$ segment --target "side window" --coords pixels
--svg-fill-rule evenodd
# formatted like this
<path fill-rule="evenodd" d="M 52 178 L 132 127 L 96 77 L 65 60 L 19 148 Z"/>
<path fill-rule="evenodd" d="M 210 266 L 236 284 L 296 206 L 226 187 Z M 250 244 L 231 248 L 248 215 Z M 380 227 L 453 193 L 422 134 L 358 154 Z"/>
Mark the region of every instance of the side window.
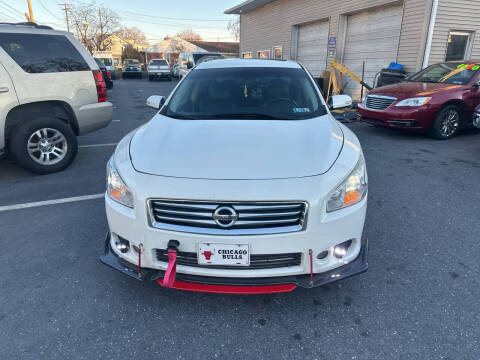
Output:
<path fill-rule="evenodd" d="M 0 35 L 0 45 L 19 66 L 27 73 L 41 73 L 64 72 L 84 71 L 91 70 L 89 66 L 80 54 L 66 37 L 59 35 L 19 34 L 12 34 L 4 33 Z"/>
<path fill-rule="evenodd" d="M 192 54 L 188 54 L 188 58 L 187 62 L 190 63 L 193 67 L 194 62 L 193 64 L 193 58 Z"/>

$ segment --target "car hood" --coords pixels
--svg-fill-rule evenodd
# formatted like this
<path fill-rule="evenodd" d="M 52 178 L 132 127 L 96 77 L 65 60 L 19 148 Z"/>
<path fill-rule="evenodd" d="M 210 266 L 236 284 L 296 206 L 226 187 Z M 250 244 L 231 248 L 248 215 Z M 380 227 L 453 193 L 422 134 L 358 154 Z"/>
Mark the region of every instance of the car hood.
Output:
<path fill-rule="evenodd" d="M 319 175 L 327 172 L 336 160 L 343 146 L 343 133 L 338 123 L 329 115 L 307 120 L 182 120 L 169 118 L 158 114 L 148 123 L 136 132 L 130 143 L 130 153 L 132 164 L 137 171 L 154 175 L 187 178 L 239 180 L 249 180 L 291 178 Z"/>
<path fill-rule="evenodd" d="M 391 96 L 396 98 L 400 100 L 413 97 L 424 96 L 429 96 L 446 91 L 451 90 L 462 87 L 461 85 L 438 83 L 407 82 L 397 84 L 389 85 L 377 88 L 369 92 L 369 95 L 375 95 L 373 94 Z"/>

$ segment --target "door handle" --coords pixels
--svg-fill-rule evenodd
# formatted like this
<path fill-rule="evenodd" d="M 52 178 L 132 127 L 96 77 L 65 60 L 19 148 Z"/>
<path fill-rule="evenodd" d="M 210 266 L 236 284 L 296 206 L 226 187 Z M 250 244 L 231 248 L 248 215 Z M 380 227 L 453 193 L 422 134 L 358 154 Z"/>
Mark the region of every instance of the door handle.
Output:
<path fill-rule="evenodd" d="M 7 87 L 0 87 L 0 93 L 5 93 L 9 91 L 9 88 Z"/>

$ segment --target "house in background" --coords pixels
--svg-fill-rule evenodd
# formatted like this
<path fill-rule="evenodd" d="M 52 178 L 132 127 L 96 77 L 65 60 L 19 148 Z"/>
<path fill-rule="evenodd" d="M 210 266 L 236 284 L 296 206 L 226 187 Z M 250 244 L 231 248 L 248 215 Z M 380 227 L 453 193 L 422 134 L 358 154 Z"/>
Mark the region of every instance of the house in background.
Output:
<path fill-rule="evenodd" d="M 348 1 L 328 0 L 248 0 L 224 12 L 240 15 L 240 57 L 247 58 L 292 59 L 303 63 L 315 77 L 322 77 L 324 70 L 328 70 L 330 60 L 336 60 L 345 64 L 360 76 L 365 61 L 365 82 L 372 84 L 377 73 L 394 61 L 403 64 L 408 73 L 413 73 L 430 64 L 443 61 L 480 58 L 480 36 L 475 35 L 480 27 L 480 1 L 462 0 L 365 0 Z M 360 85 L 345 78 L 345 92 L 359 99 Z"/>
<path fill-rule="evenodd" d="M 112 34 L 107 40 L 111 43 L 107 50 L 111 52 L 113 59 L 115 68 L 120 68 L 122 65 L 122 54 L 125 47 L 132 47 L 140 52 L 144 51 L 151 45 L 144 43 L 137 43 L 133 40 L 127 39 L 121 37 L 116 34 Z"/>
<path fill-rule="evenodd" d="M 144 50 L 147 64 L 152 58 L 162 58 L 167 60 L 172 66 L 178 59 L 178 57 L 181 52 L 218 52 L 227 57 L 238 57 L 239 53 L 239 43 L 231 42 L 212 42 L 187 40 L 177 37 L 166 37 L 163 41 L 152 46 Z"/>

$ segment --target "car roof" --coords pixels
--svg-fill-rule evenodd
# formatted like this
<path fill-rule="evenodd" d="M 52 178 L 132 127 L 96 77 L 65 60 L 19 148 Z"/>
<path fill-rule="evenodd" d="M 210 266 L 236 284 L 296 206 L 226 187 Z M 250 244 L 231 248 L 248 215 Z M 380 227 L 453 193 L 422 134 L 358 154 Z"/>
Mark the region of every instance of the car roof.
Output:
<path fill-rule="evenodd" d="M 297 62 L 291 61 L 265 60 L 257 59 L 221 59 L 217 60 L 214 60 L 202 63 L 195 67 L 195 69 L 202 69 L 225 68 L 245 67 L 266 68 L 290 68 L 301 69 L 302 67 Z"/>
<path fill-rule="evenodd" d="M 33 33 L 40 34 L 61 35 L 65 35 L 70 33 L 64 31 L 56 30 L 48 26 L 40 25 L 33 23 L 0 23 L 0 32 L 17 33 Z"/>

